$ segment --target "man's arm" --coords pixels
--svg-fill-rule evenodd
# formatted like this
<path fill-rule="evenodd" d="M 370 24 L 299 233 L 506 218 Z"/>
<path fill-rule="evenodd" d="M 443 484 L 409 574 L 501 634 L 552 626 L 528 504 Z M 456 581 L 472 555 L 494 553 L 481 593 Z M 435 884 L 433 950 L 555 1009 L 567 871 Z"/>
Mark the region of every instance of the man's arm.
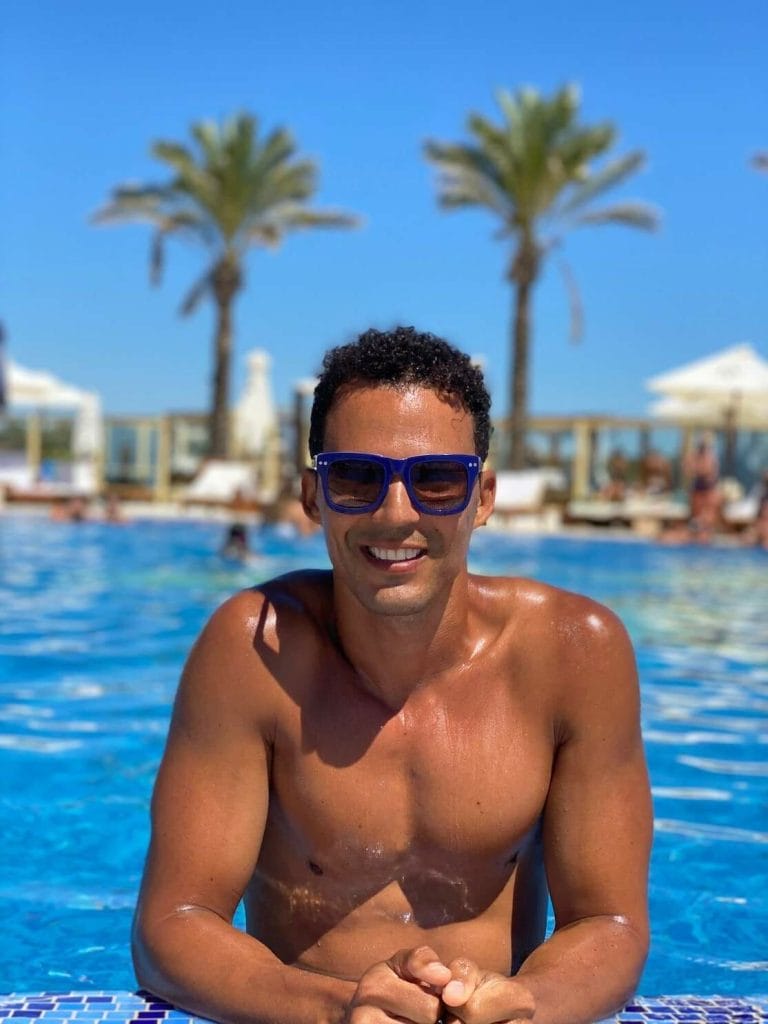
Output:
<path fill-rule="evenodd" d="M 603 1018 L 616 1011 L 630 998 L 638 982 L 648 951 L 647 874 L 652 832 L 652 809 L 639 721 L 639 691 L 632 647 L 623 626 L 610 611 L 590 602 L 568 627 L 570 635 L 562 652 L 562 732 L 544 815 L 543 834 L 545 867 L 555 914 L 555 929 L 551 937 L 528 957 L 516 976 L 534 996 L 537 1024 L 577 1024 Z"/>
<path fill-rule="evenodd" d="M 441 991 L 447 1023 L 486 1024 L 502 1020 L 532 1020 L 539 1024 L 590 1024 L 614 1013 L 630 999 L 639 978 L 648 949 L 647 873 L 652 827 L 650 796 L 639 725 L 639 697 L 634 658 L 629 639 L 617 618 L 599 605 L 565 594 L 560 599 L 566 606 L 553 610 L 552 618 L 563 639 L 548 651 L 553 657 L 546 671 L 556 681 L 557 753 L 543 820 L 544 861 L 555 914 L 554 934 L 528 956 L 515 976 L 505 977 L 461 957 L 447 964 L 453 980 Z"/>
<path fill-rule="evenodd" d="M 266 612 L 261 595 L 246 592 L 230 600 L 214 615 L 192 651 L 179 688 L 166 750 L 156 783 L 152 808 L 152 838 L 134 924 L 133 949 L 138 982 L 149 990 L 197 1014 L 233 1024 L 314 1024 L 342 1021 L 356 987 L 352 983 L 286 966 L 264 945 L 231 925 L 232 917 L 257 863 L 267 811 L 269 786 L 268 769 L 275 709 L 274 687 L 253 647 L 256 624 Z"/>

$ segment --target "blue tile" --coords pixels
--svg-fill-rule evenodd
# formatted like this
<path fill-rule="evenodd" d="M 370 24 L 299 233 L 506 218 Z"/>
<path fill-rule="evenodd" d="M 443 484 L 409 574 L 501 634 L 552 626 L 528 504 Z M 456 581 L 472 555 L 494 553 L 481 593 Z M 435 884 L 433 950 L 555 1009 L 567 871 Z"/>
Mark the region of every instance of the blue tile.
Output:
<path fill-rule="evenodd" d="M 143 990 L 138 992 L 115 992 L 11 993 L 0 997 L 0 1019 L 3 1024 L 12 1024 L 33 1021 L 37 1024 L 210 1024 L 202 1019 L 172 1006 L 152 993 Z M 636 996 L 622 1012 L 609 1019 L 605 1024 L 768 1024 L 768 997 L 750 999 L 703 997 L 646 997 Z"/>

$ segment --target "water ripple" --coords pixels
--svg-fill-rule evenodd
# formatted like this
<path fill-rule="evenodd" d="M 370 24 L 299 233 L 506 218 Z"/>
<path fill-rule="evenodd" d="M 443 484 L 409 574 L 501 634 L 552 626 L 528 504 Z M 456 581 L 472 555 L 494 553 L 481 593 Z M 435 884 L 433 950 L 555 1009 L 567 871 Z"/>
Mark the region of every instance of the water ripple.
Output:
<path fill-rule="evenodd" d="M 654 822 L 654 827 L 656 831 L 684 836 L 696 839 L 719 840 L 740 843 L 768 844 L 768 833 L 728 826 L 719 826 L 703 823 L 657 818 Z"/>
<path fill-rule="evenodd" d="M 681 755 L 676 759 L 679 763 L 719 775 L 740 775 L 756 777 L 768 777 L 768 765 L 765 761 L 757 762 L 731 761 Z"/>

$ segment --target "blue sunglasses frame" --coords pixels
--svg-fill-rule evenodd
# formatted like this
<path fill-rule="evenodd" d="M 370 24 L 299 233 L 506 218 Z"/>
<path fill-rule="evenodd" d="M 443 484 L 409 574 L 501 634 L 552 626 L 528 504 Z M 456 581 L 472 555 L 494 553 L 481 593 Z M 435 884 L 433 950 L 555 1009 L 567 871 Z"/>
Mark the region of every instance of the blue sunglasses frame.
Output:
<path fill-rule="evenodd" d="M 384 501 L 393 478 L 400 475 L 413 508 L 422 514 L 433 516 L 457 515 L 464 511 L 469 504 L 475 483 L 480 473 L 482 464 L 477 455 L 455 454 L 419 455 L 401 459 L 394 459 L 374 454 L 354 452 L 324 452 L 313 457 L 313 467 L 320 479 L 326 503 L 333 511 L 343 514 L 354 515 L 371 513 L 377 510 Z M 459 504 L 446 509 L 433 509 L 419 500 L 411 481 L 411 468 L 416 465 L 437 462 L 451 462 L 460 464 L 467 473 L 467 487 L 466 494 Z M 384 469 L 380 493 L 374 501 L 367 504 L 351 507 L 337 504 L 330 495 L 329 476 L 330 467 L 338 461 L 355 461 L 372 463 Z"/>

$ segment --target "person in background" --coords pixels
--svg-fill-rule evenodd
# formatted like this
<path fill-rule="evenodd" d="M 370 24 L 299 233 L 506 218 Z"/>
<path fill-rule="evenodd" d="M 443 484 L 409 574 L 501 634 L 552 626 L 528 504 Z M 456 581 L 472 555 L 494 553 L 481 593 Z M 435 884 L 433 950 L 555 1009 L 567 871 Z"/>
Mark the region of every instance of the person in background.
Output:
<path fill-rule="evenodd" d="M 629 464 L 623 449 L 617 448 L 610 453 L 606 465 L 608 480 L 601 492 L 601 497 L 609 501 L 623 501 L 627 494 L 629 468 Z"/>
<path fill-rule="evenodd" d="M 746 535 L 748 542 L 768 550 L 768 470 L 764 470 L 757 494 L 757 506 L 755 519 Z"/>
<path fill-rule="evenodd" d="M 533 1021 L 537 1024 L 587 1024 L 618 1011 L 637 985 L 649 942 L 646 883 L 653 817 L 640 730 L 637 670 L 627 633 L 611 610 L 585 597 L 528 579 L 473 575 L 467 565 L 470 538 L 494 510 L 495 475 L 487 466 L 491 403 L 479 368 L 446 341 L 408 328 L 371 332 L 326 354 L 311 413 L 311 465 L 301 477 L 304 513 L 324 530 L 332 569 L 294 572 L 234 596 L 215 613 L 193 648 L 183 674 L 152 802 L 152 836 L 135 918 L 134 960 L 140 985 L 192 1012 L 228 1024 L 454 1024 Z M 233 914 L 243 898 L 247 930 L 233 928 Z M 554 931 L 546 938 L 548 890 L 554 911 Z"/>
<path fill-rule="evenodd" d="M 690 481 L 689 494 L 690 509 L 689 530 L 692 536 L 702 542 L 708 542 L 712 537 L 718 524 L 722 502 L 719 487 L 719 462 L 714 447 L 714 439 L 712 434 L 707 432 L 699 440 L 685 461 L 685 470 Z"/>
<path fill-rule="evenodd" d="M 644 456 L 641 462 L 641 483 L 644 492 L 649 495 L 667 494 L 672 488 L 672 474 L 669 460 L 657 450 L 651 449 Z"/>
<path fill-rule="evenodd" d="M 116 524 L 124 524 L 125 522 L 118 497 L 114 494 L 107 494 L 104 500 L 103 518 L 105 522 Z"/>
<path fill-rule="evenodd" d="M 292 536 L 302 538 L 311 536 L 320 531 L 319 525 L 308 517 L 300 499 L 292 485 L 287 484 L 273 505 L 265 514 L 264 521 L 265 525 L 277 527 L 279 531 L 287 536 Z"/>
<path fill-rule="evenodd" d="M 251 556 L 248 540 L 248 533 L 246 525 L 240 522 L 235 522 L 228 527 L 221 550 L 221 556 L 229 560 L 238 561 L 248 561 Z"/>
<path fill-rule="evenodd" d="M 66 522 L 85 522 L 88 518 L 88 508 L 84 499 L 79 497 L 73 497 L 63 502 L 59 502 L 53 505 L 50 514 L 50 518 L 55 521 Z"/>

